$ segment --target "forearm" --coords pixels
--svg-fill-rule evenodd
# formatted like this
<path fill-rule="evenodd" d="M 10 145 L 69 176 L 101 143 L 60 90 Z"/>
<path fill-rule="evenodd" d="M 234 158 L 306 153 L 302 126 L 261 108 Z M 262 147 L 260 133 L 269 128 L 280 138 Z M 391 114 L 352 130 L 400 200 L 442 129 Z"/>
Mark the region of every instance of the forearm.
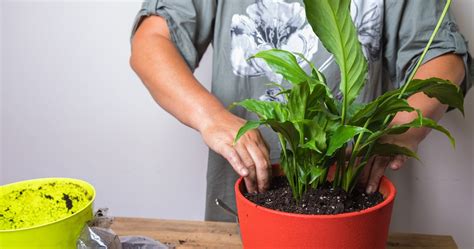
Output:
<path fill-rule="evenodd" d="M 449 80 L 455 84 L 460 85 L 464 79 L 465 75 L 464 65 L 461 57 L 454 54 L 445 54 L 430 61 L 421 66 L 414 78 L 421 79 L 435 77 Z M 423 93 L 417 93 L 409 98 L 408 101 L 411 106 L 421 111 L 424 117 L 430 118 L 436 121 L 440 120 L 443 115 L 446 111 L 448 107 L 442 104 L 434 98 L 430 98 Z M 406 133 L 400 136 L 412 136 L 419 142 L 424 139 L 431 129 L 427 128 L 420 128 L 414 129 L 412 128 Z M 410 122 L 417 117 L 417 113 L 399 112 L 395 117 L 391 124 L 398 124 Z"/>
<path fill-rule="evenodd" d="M 455 84 L 459 85 L 464 80 L 465 72 L 463 61 L 460 56 L 452 54 L 447 54 L 436 58 L 424 64 L 418 71 L 414 78 L 421 79 L 435 77 L 449 80 Z M 400 169 L 406 162 L 407 157 L 403 155 L 397 155 L 392 157 L 376 156 L 371 158 L 368 163 L 369 167 L 363 172 L 361 181 L 364 183 L 367 182 L 367 187 L 366 192 L 371 193 L 376 190 L 380 180 L 384 173 L 386 167 L 396 170 Z M 437 121 L 442 117 L 448 106 L 442 104 L 434 98 L 430 98 L 423 93 L 419 93 L 412 96 L 408 99 L 408 103 L 413 107 L 420 110 L 424 117 L 430 118 Z M 388 135 L 381 138 L 381 143 L 387 143 L 405 147 L 415 152 L 419 144 L 431 130 L 427 128 L 410 128 L 407 132 L 397 135 Z M 418 117 L 418 112 L 399 112 L 392 121 L 390 125 L 398 125 L 411 122 Z"/>
<path fill-rule="evenodd" d="M 198 82 L 195 78 L 171 40 L 167 31 L 156 30 L 156 23 L 147 23 L 147 18 L 136 33 L 132 41 L 132 53 L 130 61 L 132 67 L 141 79 L 157 103 L 164 109 L 186 125 L 199 131 L 206 124 L 206 120 L 210 120 L 218 113 L 225 112 L 223 105 Z"/>

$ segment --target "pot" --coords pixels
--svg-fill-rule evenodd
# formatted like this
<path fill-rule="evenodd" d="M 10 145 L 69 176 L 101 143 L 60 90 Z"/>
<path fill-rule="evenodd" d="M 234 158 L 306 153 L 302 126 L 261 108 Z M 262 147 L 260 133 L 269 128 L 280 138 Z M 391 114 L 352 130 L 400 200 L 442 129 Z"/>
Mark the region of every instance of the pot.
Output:
<path fill-rule="evenodd" d="M 245 198 L 243 194 L 246 190 L 242 176 L 235 184 L 236 201 L 243 248 L 307 248 L 330 249 L 366 249 L 373 248 L 378 249 L 385 248 L 388 235 L 389 227 L 396 190 L 393 184 L 385 176 L 381 180 L 379 191 L 384 196 L 384 201 L 370 208 L 361 211 L 332 215 L 308 215 L 288 213 L 269 209 L 258 205 Z"/>
<path fill-rule="evenodd" d="M 71 183 L 79 186 L 89 193 L 90 199 L 85 202 L 83 207 L 75 213 L 54 221 L 47 223 L 25 228 L 9 230 L 0 230 L 0 249 L 7 249 L 71 249 L 76 248 L 76 242 L 84 225 L 93 218 L 93 204 L 95 197 L 95 188 L 90 184 L 81 180 L 66 178 L 43 178 L 18 182 L 6 185 L 0 187 L 0 199 L 3 195 L 13 191 L 23 189 L 37 189 L 42 186 L 47 184 L 62 183 Z"/>

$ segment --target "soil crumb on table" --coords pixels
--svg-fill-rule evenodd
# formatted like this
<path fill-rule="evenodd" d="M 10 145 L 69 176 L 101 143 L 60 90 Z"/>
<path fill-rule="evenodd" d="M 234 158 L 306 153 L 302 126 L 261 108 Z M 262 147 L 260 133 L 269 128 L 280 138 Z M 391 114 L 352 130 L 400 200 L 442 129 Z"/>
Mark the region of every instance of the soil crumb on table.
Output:
<path fill-rule="evenodd" d="M 59 182 L 46 183 L 41 185 L 33 184 L 24 188 L 4 193 L 0 192 L 0 230 L 11 230 L 31 227 L 49 223 L 69 216 L 79 211 L 92 199 L 92 195 L 79 185 L 74 183 L 57 181 Z"/>
<path fill-rule="evenodd" d="M 272 181 L 272 185 L 268 191 L 264 193 L 259 193 L 255 194 L 245 193 L 244 196 L 251 201 L 261 206 L 275 210 L 291 213 L 304 214 L 337 214 L 364 210 L 370 207 L 374 206 L 383 201 L 383 197 L 381 193 L 377 192 L 370 194 L 366 194 L 364 189 L 357 188 L 350 194 L 346 193 L 343 189 L 338 188 L 334 188 L 329 184 L 321 186 L 316 189 L 309 189 L 298 203 L 294 200 L 290 187 L 285 177 L 275 177 Z"/>

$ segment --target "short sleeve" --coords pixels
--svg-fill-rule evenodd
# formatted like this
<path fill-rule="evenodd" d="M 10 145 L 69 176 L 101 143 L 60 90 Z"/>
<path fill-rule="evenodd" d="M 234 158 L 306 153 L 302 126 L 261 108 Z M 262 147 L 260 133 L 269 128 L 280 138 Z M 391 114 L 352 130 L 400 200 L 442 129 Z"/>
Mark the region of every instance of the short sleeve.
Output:
<path fill-rule="evenodd" d="M 171 38 L 192 71 L 196 69 L 202 56 L 206 50 L 213 37 L 214 22 L 216 7 L 216 0 L 208 0 L 204 1 L 196 0 L 145 0 L 135 19 L 131 35 L 132 37 L 145 17 L 152 15 L 160 16 L 166 19 L 168 26 Z"/>
<path fill-rule="evenodd" d="M 403 85 L 414 68 L 426 45 L 431 35 L 444 8 L 444 1 L 392 0 L 386 1 L 384 27 L 384 67 L 388 73 L 393 87 L 397 88 Z M 450 53 L 454 53 L 463 57 L 466 73 L 465 79 L 460 86 L 465 94 L 472 85 L 472 81 L 474 77 L 474 73 L 471 56 L 469 55 L 467 42 L 459 31 L 452 13 L 448 13 L 423 62 L 424 63 L 443 54 Z"/>

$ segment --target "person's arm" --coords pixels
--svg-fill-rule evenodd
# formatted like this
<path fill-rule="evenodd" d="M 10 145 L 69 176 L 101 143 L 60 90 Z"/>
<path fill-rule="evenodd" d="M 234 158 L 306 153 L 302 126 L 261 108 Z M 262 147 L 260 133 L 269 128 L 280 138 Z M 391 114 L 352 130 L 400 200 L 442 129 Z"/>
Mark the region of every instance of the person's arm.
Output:
<path fill-rule="evenodd" d="M 422 65 L 414 77 L 420 79 L 425 79 L 435 77 L 449 80 L 455 84 L 460 85 L 464 79 L 466 74 L 462 57 L 453 53 L 449 53 L 438 57 Z M 407 157 L 402 155 L 398 155 L 392 158 L 388 157 L 374 157 L 369 163 L 367 169 L 371 169 L 363 173 L 362 181 L 367 182 L 367 192 L 371 193 L 377 189 L 380 179 L 384 174 L 385 168 L 388 167 L 393 170 L 398 170 L 405 164 Z M 423 93 L 418 93 L 408 98 L 408 103 L 413 107 L 422 111 L 423 115 L 436 121 L 440 120 L 443 115 L 447 110 L 447 106 L 440 103 L 437 99 L 428 97 Z M 398 135 L 390 135 L 383 138 L 381 142 L 386 143 L 396 144 L 410 149 L 416 151 L 420 142 L 427 136 L 431 129 L 427 128 L 411 128 L 405 133 Z M 417 112 L 399 112 L 394 118 L 390 125 L 409 123 L 417 117 Z"/>
<path fill-rule="evenodd" d="M 264 191 L 269 187 L 271 171 L 269 159 L 269 153 L 261 134 L 256 130 L 249 132 L 240 139 L 234 147 L 233 141 L 236 134 L 245 121 L 229 112 L 216 97 L 211 94 L 198 82 L 175 46 L 171 39 L 167 24 L 164 18 L 157 16 L 151 16 L 144 19 L 137 30 L 132 40 L 132 52 L 130 63 L 133 69 L 141 79 L 157 103 L 164 109 L 184 124 L 200 132 L 205 142 L 210 148 L 226 158 L 238 174 L 245 177 L 245 182 L 249 192 Z"/>

